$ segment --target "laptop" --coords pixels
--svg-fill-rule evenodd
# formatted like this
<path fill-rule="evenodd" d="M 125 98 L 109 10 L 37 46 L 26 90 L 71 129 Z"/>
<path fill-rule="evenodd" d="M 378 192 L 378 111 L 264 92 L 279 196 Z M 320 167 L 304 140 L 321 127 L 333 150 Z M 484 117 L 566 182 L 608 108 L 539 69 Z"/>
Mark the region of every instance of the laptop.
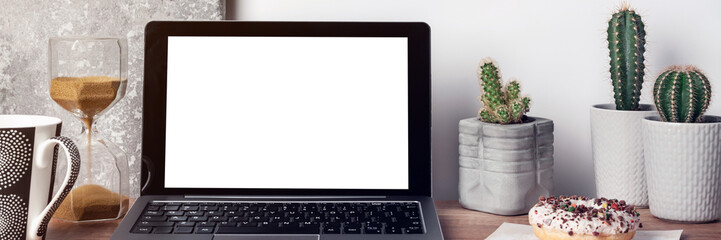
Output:
<path fill-rule="evenodd" d="M 187 239 L 261 239 L 337 240 L 367 239 L 443 239 L 431 194 L 430 29 L 425 23 L 347 22 L 149 22 L 145 31 L 145 62 L 141 194 L 113 234 L 112 240 Z"/>

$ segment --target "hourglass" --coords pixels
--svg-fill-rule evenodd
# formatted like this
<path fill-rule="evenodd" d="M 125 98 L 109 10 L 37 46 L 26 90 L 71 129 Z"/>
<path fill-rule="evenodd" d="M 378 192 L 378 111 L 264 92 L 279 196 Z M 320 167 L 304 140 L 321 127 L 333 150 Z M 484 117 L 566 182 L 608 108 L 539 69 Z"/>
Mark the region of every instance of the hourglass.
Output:
<path fill-rule="evenodd" d="M 81 133 L 74 139 L 81 153 L 81 164 L 80 173 L 73 189 L 55 213 L 54 217 L 75 222 L 121 219 L 128 210 L 128 158 L 118 146 L 104 138 L 95 126 L 96 120 L 116 103 L 124 97 L 127 84 L 127 45 L 125 39 L 112 38 L 63 37 L 50 39 L 49 45 L 50 83 L 50 96 L 58 104 L 83 122 Z"/>

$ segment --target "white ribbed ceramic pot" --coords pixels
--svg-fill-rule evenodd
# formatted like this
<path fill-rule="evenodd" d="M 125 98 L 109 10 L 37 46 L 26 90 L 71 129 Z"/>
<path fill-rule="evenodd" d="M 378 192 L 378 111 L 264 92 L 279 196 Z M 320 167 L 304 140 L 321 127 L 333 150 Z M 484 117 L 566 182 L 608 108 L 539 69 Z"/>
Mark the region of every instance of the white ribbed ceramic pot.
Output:
<path fill-rule="evenodd" d="M 687 222 L 709 222 L 721 218 L 721 117 L 705 115 L 703 123 L 683 123 L 663 122 L 657 117 L 647 117 L 642 121 L 644 138 L 643 142 L 644 146 L 650 211 L 652 215 L 662 219 Z"/>
<path fill-rule="evenodd" d="M 526 214 L 537 201 L 540 195 L 549 196 L 553 191 L 553 122 L 549 119 L 529 117 L 531 121 L 526 123 L 502 125 L 482 122 L 475 118 L 462 119 L 459 123 L 459 201 L 462 206 L 469 209 L 503 215 L 513 215 Z"/>
<path fill-rule="evenodd" d="M 658 115 L 653 105 L 641 104 L 639 111 L 617 111 L 614 104 L 599 104 L 593 106 L 590 111 L 592 144 L 596 189 L 596 196 L 624 200 L 628 203 L 640 207 L 647 207 L 648 203 L 642 141 L 641 120 L 645 117 Z"/>

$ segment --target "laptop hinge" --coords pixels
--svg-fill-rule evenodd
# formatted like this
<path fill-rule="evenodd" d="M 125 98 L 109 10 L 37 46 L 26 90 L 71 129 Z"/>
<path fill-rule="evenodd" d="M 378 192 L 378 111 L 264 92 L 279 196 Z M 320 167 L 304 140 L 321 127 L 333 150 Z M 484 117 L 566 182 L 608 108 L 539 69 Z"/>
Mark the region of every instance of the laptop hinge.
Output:
<path fill-rule="evenodd" d="M 256 195 L 252 196 L 243 196 L 221 195 L 184 195 L 184 198 L 193 199 L 215 198 L 215 199 L 219 198 L 224 199 L 281 199 L 285 200 L 292 199 L 384 199 L 388 196 L 276 196 L 260 196 Z"/>

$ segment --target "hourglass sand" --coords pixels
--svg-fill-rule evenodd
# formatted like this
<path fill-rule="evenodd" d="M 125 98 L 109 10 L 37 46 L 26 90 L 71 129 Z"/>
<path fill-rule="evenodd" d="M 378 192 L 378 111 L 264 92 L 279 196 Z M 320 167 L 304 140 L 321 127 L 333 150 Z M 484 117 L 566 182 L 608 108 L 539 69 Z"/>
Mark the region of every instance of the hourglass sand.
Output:
<path fill-rule="evenodd" d="M 118 219 L 124 215 L 128 207 L 128 167 L 127 156 L 113 143 L 104 139 L 95 127 L 95 122 L 99 116 L 116 103 L 124 96 L 127 84 L 127 57 L 125 40 L 116 38 L 52 38 L 50 42 L 49 56 L 51 65 L 50 96 L 55 102 L 81 120 L 84 125 L 81 135 L 75 140 L 81 153 L 81 165 L 80 174 L 74 188 L 55 213 L 55 217 L 71 221 L 93 221 Z"/>

